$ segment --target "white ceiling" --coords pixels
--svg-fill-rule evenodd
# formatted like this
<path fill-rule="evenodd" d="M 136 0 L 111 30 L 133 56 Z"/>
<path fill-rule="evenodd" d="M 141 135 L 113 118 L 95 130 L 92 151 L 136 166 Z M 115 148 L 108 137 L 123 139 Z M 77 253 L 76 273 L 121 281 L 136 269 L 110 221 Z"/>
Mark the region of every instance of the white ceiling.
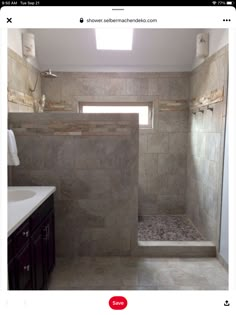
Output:
<path fill-rule="evenodd" d="M 153 72 L 158 71 L 191 71 L 195 57 L 195 52 L 196 34 L 202 30 L 196 29 L 134 29 L 133 47 L 133 51 L 100 51 L 96 50 L 95 35 L 94 29 L 30 29 L 35 34 L 36 50 L 37 58 L 41 71 L 50 68 L 54 71 L 149 71 Z"/>

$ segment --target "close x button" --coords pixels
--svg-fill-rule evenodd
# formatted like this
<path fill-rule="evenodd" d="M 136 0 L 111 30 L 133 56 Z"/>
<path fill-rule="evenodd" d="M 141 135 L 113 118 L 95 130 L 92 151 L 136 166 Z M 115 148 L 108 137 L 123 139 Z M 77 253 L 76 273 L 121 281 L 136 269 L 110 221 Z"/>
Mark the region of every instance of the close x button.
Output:
<path fill-rule="evenodd" d="M 12 18 L 7 18 L 7 22 L 6 20 L 7 23 L 12 23 Z"/>

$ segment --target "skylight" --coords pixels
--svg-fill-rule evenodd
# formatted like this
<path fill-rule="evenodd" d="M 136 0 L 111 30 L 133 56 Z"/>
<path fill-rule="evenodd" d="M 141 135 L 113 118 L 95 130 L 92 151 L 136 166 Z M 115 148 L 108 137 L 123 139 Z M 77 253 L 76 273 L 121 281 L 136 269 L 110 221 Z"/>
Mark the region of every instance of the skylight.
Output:
<path fill-rule="evenodd" d="M 132 50 L 133 34 L 133 29 L 111 29 L 107 28 L 105 29 L 95 29 L 96 41 L 96 48 L 99 50 Z"/>

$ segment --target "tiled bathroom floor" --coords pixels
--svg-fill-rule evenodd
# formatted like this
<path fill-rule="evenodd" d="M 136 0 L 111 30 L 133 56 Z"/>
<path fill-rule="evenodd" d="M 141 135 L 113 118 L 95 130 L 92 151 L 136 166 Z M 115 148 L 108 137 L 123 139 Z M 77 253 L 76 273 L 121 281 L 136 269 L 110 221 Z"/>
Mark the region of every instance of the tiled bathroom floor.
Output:
<path fill-rule="evenodd" d="M 49 284 L 49 290 L 227 290 L 228 286 L 228 276 L 226 271 L 216 258 L 154 258 L 132 257 L 79 257 L 75 260 L 63 259 L 57 259 L 55 268 L 51 276 Z"/>
<path fill-rule="evenodd" d="M 200 233 L 188 218 L 184 215 L 157 215 L 155 216 L 143 216 L 139 217 L 138 230 L 138 240 L 141 241 L 203 241 L 204 239 Z"/>

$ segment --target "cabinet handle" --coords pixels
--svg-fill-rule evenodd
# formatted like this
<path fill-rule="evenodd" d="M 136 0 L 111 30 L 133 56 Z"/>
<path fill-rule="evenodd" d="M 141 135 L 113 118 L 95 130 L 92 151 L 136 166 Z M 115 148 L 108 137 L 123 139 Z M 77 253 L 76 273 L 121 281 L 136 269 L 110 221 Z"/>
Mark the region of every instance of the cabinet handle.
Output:
<path fill-rule="evenodd" d="M 29 237 L 29 231 L 25 231 L 21 234 L 27 238 Z"/>
<path fill-rule="evenodd" d="M 45 235 L 43 239 L 45 240 L 49 240 L 49 236 L 50 230 L 49 229 L 49 225 L 46 225 L 44 229 Z"/>
<path fill-rule="evenodd" d="M 47 231 L 47 227 L 48 226 L 44 227 L 43 232 L 44 230 L 45 236 L 44 234 L 43 240 L 47 240 L 48 238 Z"/>
<path fill-rule="evenodd" d="M 28 273 L 30 270 L 30 265 L 25 265 L 24 267 L 24 271 L 25 269 Z"/>

